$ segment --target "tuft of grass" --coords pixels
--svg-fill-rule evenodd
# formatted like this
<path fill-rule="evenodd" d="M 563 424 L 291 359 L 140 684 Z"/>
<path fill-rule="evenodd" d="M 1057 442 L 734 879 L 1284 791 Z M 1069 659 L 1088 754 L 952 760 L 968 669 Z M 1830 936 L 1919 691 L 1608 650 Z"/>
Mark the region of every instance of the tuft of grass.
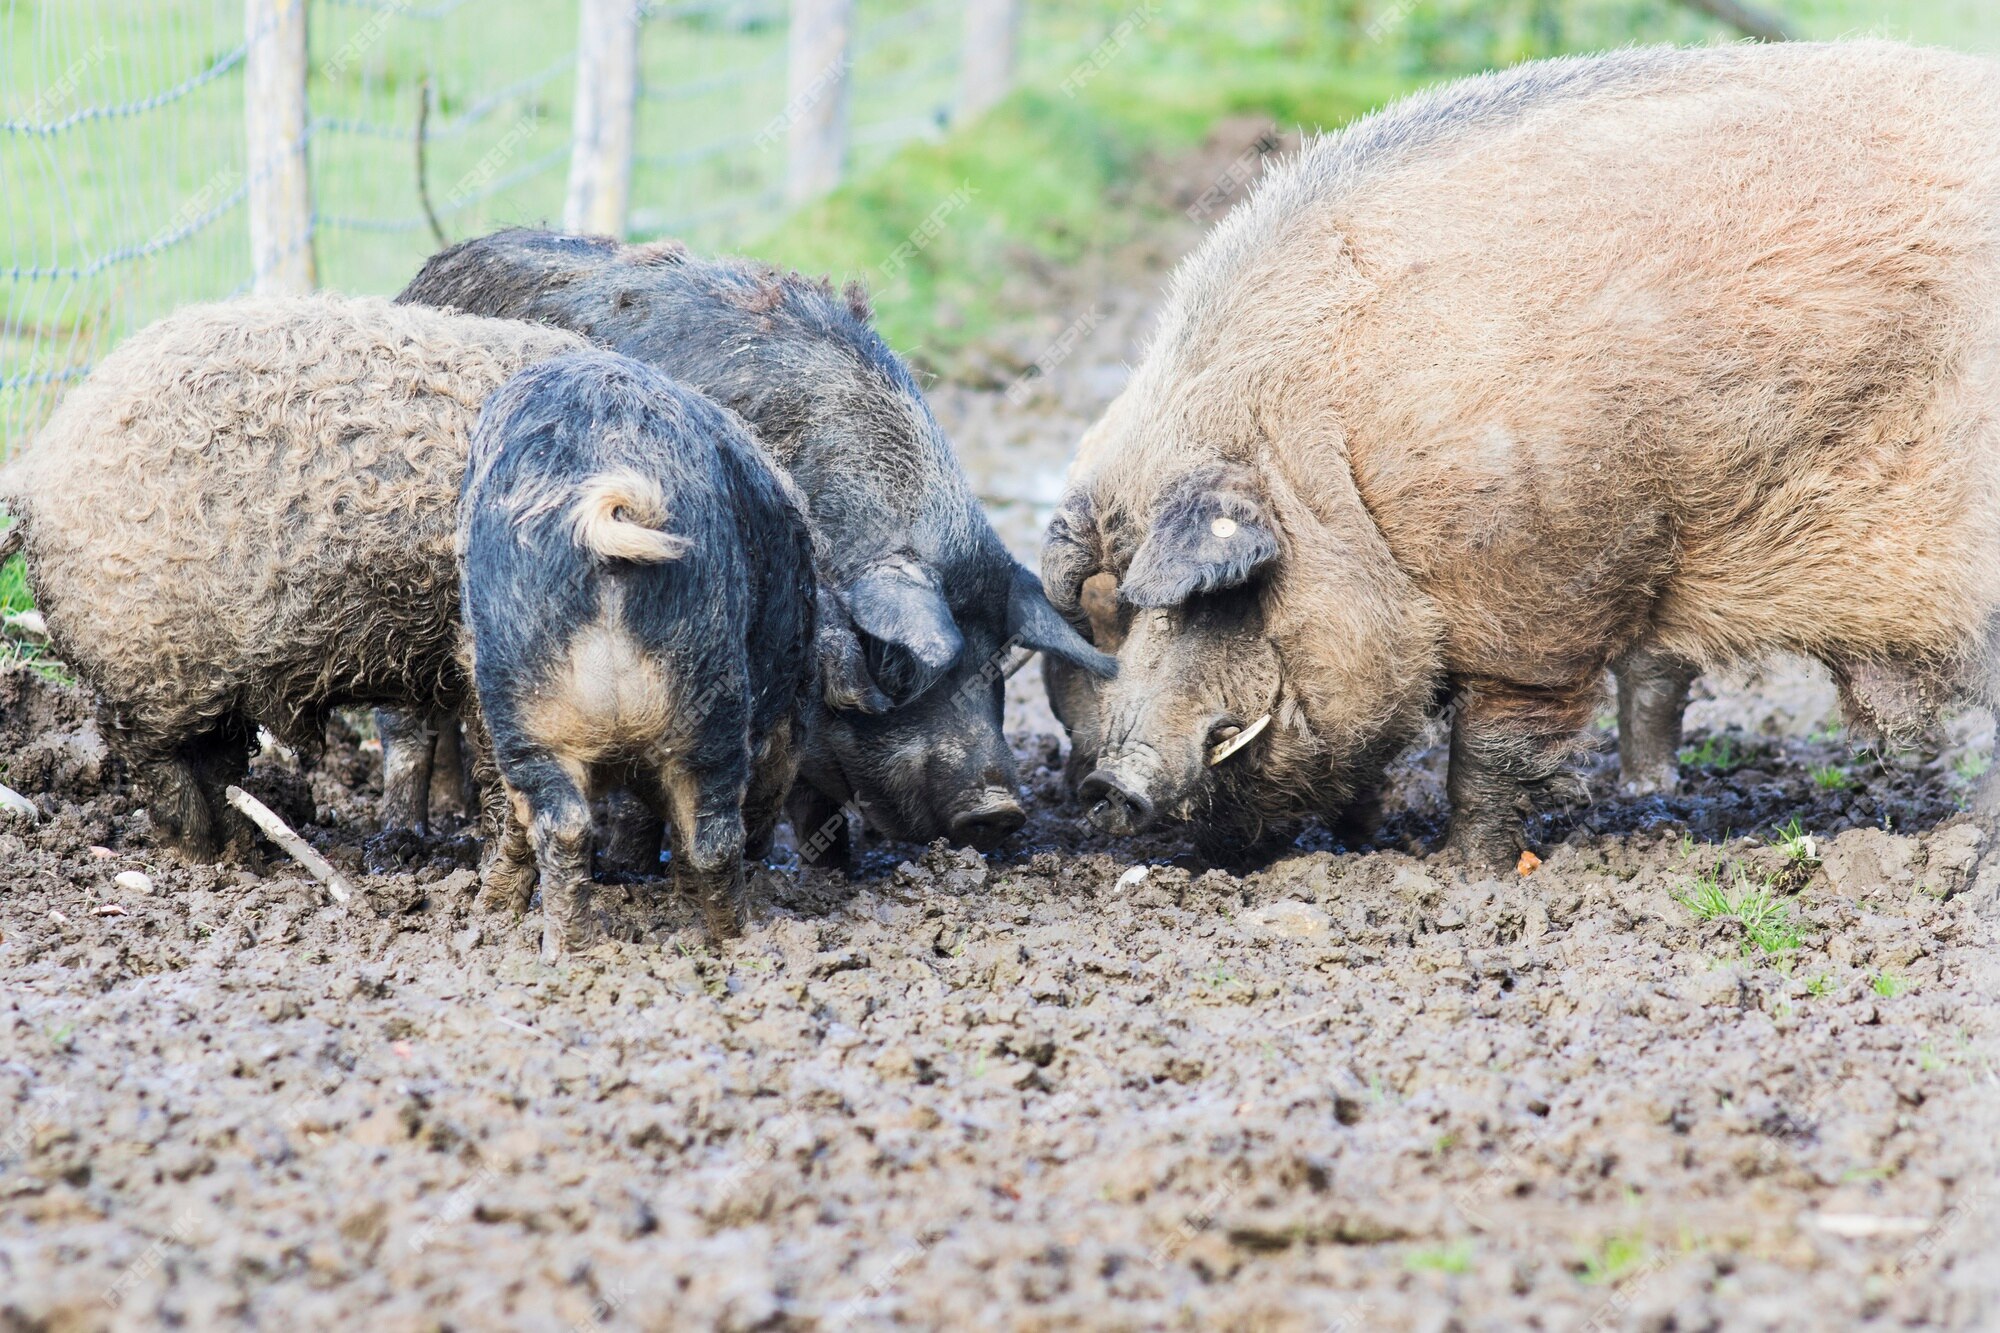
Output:
<path fill-rule="evenodd" d="M 1816 838 L 1804 830 L 1798 818 L 1795 816 L 1786 823 L 1772 829 L 1776 842 L 1788 865 L 1810 866 L 1819 864 Z"/>
<path fill-rule="evenodd" d="M 8 630 L 0 633 L 0 664 L 22 664 L 44 679 L 60 684 L 71 685 L 76 681 L 62 662 L 52 656 L 49 645 L 37 637 Z M 16 556 L 0 564 L 0 615 L 9 615 L 34 609 L 34 600 L 26 582 L 23 558 Z"/>
<path fill-rule="evenodd" d="M 1796 893 L 1805 886 L 1821 863 L 1816 838 L 1804 830 L 1796 816 L 1787 823 L 1773 828 L 1774 844 L 1785 859 L 1776 878 L 1776 887 L 1785 893 Z"/>
<path fill-rule="evenodd" d="M 1789 905 L 1777 894 L 1775 878 L 1753 881 L 1740 862 L 1730 862 L 1726 871 L 1720 863 L 1691 880 L 1688 892 L 1675 898 L 1700 920 L 1735 919 L 1744 928 L 1746 957 L 1753 948 L 1769 956 L 1797 949 L 1803 940 L 1800 928 L 1791 920 Z"/>
<path fill-rule="evenodd" d="M 1981 778 L 1989 771 L 1992 765 L 1992 757 L 1985 754 L 1967 753 L 1962 755 L 1953 763 L 1953 773 L 1960 782 L 1969 785 Z"/>
<path fill-rule="evenodd" d="M 1683 748 L 1678 755 L 1681 765 L 1717 775 L 1730 773 L 1748 762 L 1750 755 L 1726 735 L 1706 737 L 1699 745 Z"/>
<path fill-rule="evenodd" d="M 1461 1274 L 1471 1271 L 1474 1262 L 1471 1242 L 1459 1242 L 1452 1245 L 1415 1251 L 1405 1256 L 1403 1266 L 1407 1272 L 1437 1272 L 1451 1274 Z"/>
<path fill-rule="evenodd" d="M 1809 772 L 1813 782 L 1823 790 L 1845 790 L 1851 788 L 1854 784 L 1853 780 L 1845 770 L 1834 764 L 1826 764 L 1814 768 Z"/>
<path fill-rule="evenodd" d="M 1830 976 L 1824 972 L 1806 980 L 1805 988 L 1809 996 L 1822 997 L 1830 993 L 1833 985 Z"/>
<path fill-rule="evenodd" d="M 1646 1258 L 1647 1248 L 1645 1241 L 1637 1235 L 1614 1234 L 1604 1238 L 1595 1249 L 1582 1255 L 1576 1269 L 1579 1280 L 1587 1285 L 1612 1285 Z"/>
<path fill-rule="evenodd" d="M 1912 983 L 1896 974 L 1885 970 L 1874 978 L 1870 987 L 1877 996 L 1888 999 L 1894 999 L 1912 989 Z"/>

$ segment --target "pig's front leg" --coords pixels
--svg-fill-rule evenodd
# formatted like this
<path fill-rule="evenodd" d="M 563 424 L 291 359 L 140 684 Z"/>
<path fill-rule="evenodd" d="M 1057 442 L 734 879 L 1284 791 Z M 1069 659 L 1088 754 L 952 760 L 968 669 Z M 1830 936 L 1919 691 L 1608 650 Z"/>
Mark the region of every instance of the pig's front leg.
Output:
<path fill-rule="evenodd" d="M 1577 788 L 1567 766 L 1583 747 L 1582 736 L 1595 699 L 1590 685 L 1555 690 L 1487 680 L 1455 681 L 1447 789 L 1451 814 L 1444 854 L 1473 866 L 1510 866 L 1526 844 L 1521 825 L 1540 797 L 1574 795 Z"/>
<path fill-rule="evenodd" d="M 1678 787 L 1678 760 L 1689 689 L 1699 670 L 1694 665 L 1672 655 L 1640 647 L 1615 663 L 1621 788 L 1629 794 L 1673 793 Z"/>

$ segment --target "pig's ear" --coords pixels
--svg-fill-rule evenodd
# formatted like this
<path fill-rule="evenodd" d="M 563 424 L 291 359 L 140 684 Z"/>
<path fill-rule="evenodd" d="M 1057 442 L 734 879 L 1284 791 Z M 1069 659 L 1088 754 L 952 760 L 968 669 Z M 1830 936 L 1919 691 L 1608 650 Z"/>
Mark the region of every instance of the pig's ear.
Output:
<path fill-rule="evenodd" d="M 1007 623 L 1008 634 L 1023 646 L 1044 652 L 1101 677 L 1112 677 L 1116 671 L 1115 659 L 1095 649 L 1060 615 L 1044 593 L 1040 580 L 1032 571 L 1017 565 L 1014 570 L 1009 596 Z"/>
<path fill-rule="evenodd" d="M 846 600 L 853 623 L 863 636 L 868 671 L 877 686 L 895 703 L 905 703 L 919 696 L 959 659 L 964 640 L 940 591 L 919 568 L 901 563 L 879 566 L 862 575 L 847 589 Z"/>
<path fill-rule="evenodd" d="M 1103 568 L 1102 542 L 1089 490 L 1079 486 L 1066 493 L 1045 534 L 1041 560 L 1042 583 L 1048 600 L 1068 623 L 1080 631 L 1088 632 L 1089 620 L 1082 604 L 1084 583 Z"/>
<path fill-rule="evenodd" d="M 823 700 L 832 709 L 877 714 L 889 711 L 893 703 L 876 685 L 867 670 L 865 652 L 855 627 L 837 593 L 823 583 L 818 590 L 818 613 L 815 645 L 820 664 Z"/>
<path fill-rule="evenodd" d="M 1121 581 L 1119 595 L 1127 604 L 1144 608 L 1176 607 L 1195 594 L 1223 590 L 1241 585 L 1280 554 L 1278 539 L 1247 470 L 1239 467 L 1207 468 L 1183 476 L 1167 488 L 1156 508 L 1150 529 Z"/>

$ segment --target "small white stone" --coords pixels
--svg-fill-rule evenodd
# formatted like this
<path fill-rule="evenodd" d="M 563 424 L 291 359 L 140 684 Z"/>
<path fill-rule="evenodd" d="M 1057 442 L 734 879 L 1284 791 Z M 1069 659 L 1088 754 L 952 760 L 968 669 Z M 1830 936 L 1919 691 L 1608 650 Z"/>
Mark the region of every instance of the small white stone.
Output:
<path fill-rule="evenodd" d="M 1234 535 L 1238 529 L 1236 521 L 1226 516 L 1220 516 L 1211 521 L 1210 527 L 1213 534 L 1216 538 L 1226 539 Z"/>
<path fill-rule="evenodd" d="M 1122 873 L 1116 883 L 1116 891 L 1122 892 L 1139 884 L 1148 876 L 1151 867 L 1147 865 L 1135 865 Z"/>
<path fill-rule="evenodd" d="M 113 883 L 119 887 L 138 894 L 150 894 L 153 890 L 153 881 L 143 872 L 135 870 L 125 870 L 114 876 Z"/>

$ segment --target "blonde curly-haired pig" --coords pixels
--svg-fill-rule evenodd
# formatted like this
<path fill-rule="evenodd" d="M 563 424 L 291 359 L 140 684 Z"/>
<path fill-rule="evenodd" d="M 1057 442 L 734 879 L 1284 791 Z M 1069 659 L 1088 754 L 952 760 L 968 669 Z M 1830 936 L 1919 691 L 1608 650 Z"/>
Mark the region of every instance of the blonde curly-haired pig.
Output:
<path fill-rule="evenodd" d="M 325 296 L 243 299 L 186 308 L 127 338 L 63 401 L 37 437 L 0 474 L 0 500 L 20 521 L 4 541 L 25 544 L 28 576 L 58 653 L 99 695 L 102 734 L 149 788 L 155 823 L 168 838 L 197 856 L 249 845 L 249 827 L 222 800 L 224 786 L 241 779 L 260 726 L 308 756 L 319 750 L 329 709 L 342 704 L 391 703 L 455 710 L 467 691 L 459 656 L 455 520 L 472 427 L 487 396 L 522 368 L 586 346 L 580 337 L 547 328 L 362 299 Z"/>
<path fill-rule="evenodd" d="M 1051 664 L 1053 698 L 1075 737 L 1081 792 L 1111 830 L 1181 816 L 1225 843 L 1353 809 L 1429 716 L 1450 716 L 1450 851 L 1480 863 L 1514 857 L 1528 798 L 1563 779 L 1611 665 L 1627 665 L 1627 776 L 1669 766 L 1691 673 L 1785 650 L 1829 665 L 1855 722 L 1903 731 L 1952 698 L 1999 702 L 1993 666 L 2000 615 L 2000 65 L 1982 58 L 1876 42 L 1621 51 L 1532 64 L 1425 92 L 1307 146 L 1212 232 L 1175 275 L 1159 333 L 1129 385 L 1084 439 L 1044 552 L 1044 581 L 1055 605 L 1118 652 L 1118 678 L 1100 684 Z"/>

